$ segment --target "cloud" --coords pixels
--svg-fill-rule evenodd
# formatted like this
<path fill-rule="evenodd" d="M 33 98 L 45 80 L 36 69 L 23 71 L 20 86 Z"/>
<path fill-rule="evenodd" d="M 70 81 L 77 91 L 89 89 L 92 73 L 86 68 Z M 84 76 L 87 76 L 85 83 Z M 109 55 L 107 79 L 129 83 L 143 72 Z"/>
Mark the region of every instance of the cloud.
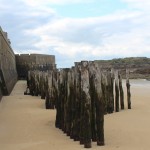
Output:
<path fill-rule="evenodd" d="M 53 4 L 58 5 L 71 4 L 86 3 L 92 2 L 95 0 L 43 0 L 45 1 L 41 0 L 22 0 L 24 3 L 30 6 L 35 7 L 35 6 L 48 5 L 48 4 L 55 5 Z"/>
<path fill-rule="evenodd" d="M 90 54 L 96 55 L 96 51 L 99 49 L 98 55 L 99 54 L 101 54 L 101 48 L 99 47 L 104 47 L 107 43 L 108 42 L 104 42 L 107 40 L 110 45 L 109 39 L 110 41 L 114 34 L 118 35 L 122 34 L 123 30 L 125 33 L 132 28 L 131 20 L 136 17 L 140 16 L 139 12 L 129 13 L 122 12 L 117 14 L 110 15 L 103 17 L 88 18 L 82 19 L 63 18 L 61 19 L 55 20 L 42 26 L 31 31 L 32 30 L 26 30 L 25 32 L 28 36 L 30 33 L 35 36 L 38 35 L 40 36 L 40 40 L 38 43 L 34 43 L 34 46 L 40 49 L 45 48 L 43 49 L 48 49 L 50 46 L 55 47 L 55 50 L 60 53 L 63 54 L 70 56 L 74 56 L 79 54 L 81 52 L 86 55 Z M 90 52 L 95 50 L 93 49 L 97 49 L 94 53 Z M 128 25 L 124 25 L 127 21 Z M 110 27 L 111 24 L 111 29 Z"/>
<path fill-rule="evenodd" d="M 0 18 L 1 27 L 2 25 L 3 30 L 7 31 L 13 47 L 15 52 L 24 52 L 28 51 L 27 49 L 34 50 L 32 51 L 37 51 L 34 46 L 32 46 L 33 43 L 38 42 L 39 38 L 38 36 L 34 37 L 31 35 L 32 36 L 27 36 L 24 34 L 24 30 L 30 29 L 31 30 L 35 28 L 37 28 L 43 24 L 44 24 L 48 22 L 50 23 L 50 21 L 57 18 L 57 15 L 55 11 L 51 8 L 50 8 L 43 6 L 34 8 L 32 7 L 27 6 L 23 1 L 19 0 L 15 0 L 12 2 L 11 2 L 8 0 L 0 0 L 1 5 L 0 6 L 1 11 Z"/>
<path fill-rule="evenodd" d="M 132 8 L 141 9 L 145 11 L 147 11 L 148 10 L 149 12 L 150 2 L 149 0 L 121 0 L 126 3 Z"/>
<path fill-rule="evenodd" d="M 110 14 L 100 16 L 96 17 L 76 18 L 66 17 L 61 17 L 56 10 L 49 6 L 54 5 L 63 5 L 79 3 L 85 3 L 94 2 L 94 0 L 71 0 L 44 0 L 46 1 L 38 0 L 16 0 L 8 6 L 6 3 L 9 3 L 8 0 L 0 0 L 1 4 L 0 6 L 1 10 L 0 19 L 3 25 L 7 30 L 10 36 L 15 52 L 20 53 L 43 53 L 56 55 L 58 67 L 63 67 L 73 65 L 73 62 L 82 60 L 107 59 L 117 57 L 140 56 L 145 56 L 150 57 L 150 38 L 149 34 L 150 28 L 150 10 L 149 12 L 150 2 L 147 0 L 142 1 L 140 0 L 119 0 L 128 5 L 128 7 L 123 9 L 119 9 Z"/>

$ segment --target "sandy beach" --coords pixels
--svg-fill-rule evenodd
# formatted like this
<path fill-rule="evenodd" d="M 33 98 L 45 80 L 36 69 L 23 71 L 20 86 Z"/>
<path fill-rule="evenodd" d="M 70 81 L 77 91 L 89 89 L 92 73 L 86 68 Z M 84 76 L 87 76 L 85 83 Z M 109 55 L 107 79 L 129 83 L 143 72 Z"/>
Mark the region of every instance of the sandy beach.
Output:
<path fill-rule="evenodd" d="M 45 110 L 45 101 L 40 99 L 40 97 L 34 97 L 27 95 L 23 95 L 26 87 L 26 81 L 18 81 L 13 90 L 10 96 L 4 96 L 0 104 L 0 150 L 78 150 L 85 149 L 79 142 L 75 142 L 68 137 L 60 130 L 55 127 L 55 110 Z M 130 110 L 127 109 L 126 94 L 126 89 L 124 89 L 125 97 L 125 110 L 121 111 L 118 113 L 114 113 L 110 115 L 105 115 L 105 146 L 99 148 L 93 141 L 92 145 L 92 149 L 111 150 L 149 150 L 150 148 L 150 98 L 150 81 L 142 80 L 131 80 L 131 93 L 132 109 Z"/>

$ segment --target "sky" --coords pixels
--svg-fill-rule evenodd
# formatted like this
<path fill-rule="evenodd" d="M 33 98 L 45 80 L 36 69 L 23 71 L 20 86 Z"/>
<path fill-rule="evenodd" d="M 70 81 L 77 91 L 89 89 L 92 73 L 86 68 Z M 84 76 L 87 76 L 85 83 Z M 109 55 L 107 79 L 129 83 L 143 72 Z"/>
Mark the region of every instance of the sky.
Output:
<path fill-rule="evenodd" d="M 8 32 L 9 39 L 11 40 L 11 45 L 14 52 L 18 54 L 27 53 L 34 53 L 55 55 L 56 63 L 58 68 L 72 67 L 74 63 L 83 60 L 95 60 L 131 57 L 150 57 L 150 0 L 11 0 L 0 0 L 0 25 L 4 31 Z"/>

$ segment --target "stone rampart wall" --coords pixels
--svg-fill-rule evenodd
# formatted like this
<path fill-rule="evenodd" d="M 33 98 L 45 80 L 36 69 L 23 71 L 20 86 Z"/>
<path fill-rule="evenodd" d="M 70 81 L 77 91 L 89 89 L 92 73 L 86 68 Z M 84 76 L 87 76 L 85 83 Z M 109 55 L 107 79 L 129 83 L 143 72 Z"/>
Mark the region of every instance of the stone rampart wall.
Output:
<path fill-rule="evenodd" d="M 0 70 L 1 84 L 1 88 L 3 95 L 9 95 L 11 92 L 14 86 L 17 81 L 17 75 L 16 66 L 15 55 L 11 47 L 9 39 L 7 39 L 6 34 L 5 35 L 1 28 L 0 27 Z"/>

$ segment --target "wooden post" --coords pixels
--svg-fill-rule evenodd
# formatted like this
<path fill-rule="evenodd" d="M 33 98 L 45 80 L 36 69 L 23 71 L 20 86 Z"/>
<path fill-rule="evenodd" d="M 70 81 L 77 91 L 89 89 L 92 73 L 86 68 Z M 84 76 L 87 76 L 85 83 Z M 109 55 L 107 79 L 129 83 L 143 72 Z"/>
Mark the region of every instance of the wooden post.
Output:
<path fill-rule="evenodd" d="M 92 136 L 91 134 L 92 138 L 92 141 L 96 142 L 97 138 L 97 134 L 96 123 L 96 114 L 95 99 L 95 88 L 94 81 L 95 75 L 93 71 L 93 63 L 95 62 L 89 62 L 89 77 L 90 89 L 91 103 L 91 132 Z"/>
<path fill-rule="evenodd" d="M 38 96 L 40 94 L 39 91 L 39 72 L 40 71 L 36 70 L 35 75 L 35 86 L 36 84 L 35 96 Z"/>
<path fill-rule="evenodd" d="M 131 109 L 131 97 L 130 88 L 129 75 L 129 70 L 127 68 L 126 73 L 126 81 L 127 93 L 127 97 L 128 109 Z"/>
<path fill-rule="evenodd" d="M 62 75 L 61 71 L 58 71 L 57 74 L 57 90 L 58 94 L 57 92 L 58 96 L 57 94 L 56 105 L 56 117 L 55 126 L 56 128 L 60 128 L 61 130 L 61 122 L 60 124 L 61 120 L 61 87 L 62 81 L 61 77 L 62 79 Z"/>
<path fill-rule="evenodd" d="M 86 148 L 91 148 L 91 118 L 90 120 L 91 114 L 90 115 L 91 111 L 91 100 L 89 92 L 89 77 L 88 66 L 88 62 L 86 61 L 82 61 L 81 64 L 81 99 L 83 103 L 83 126 L 82 130 L 83 128 L 84 146 Z"/>
<path fill-rule="evenodd" d="M 102 91 L 102 87 L 101 72 L 99 67 L 97 63 L 96 62 L 94 66 L 95 74 L 94 82 L 95 88 L 95 102 L 96 106 L 95 104 L 96 108 L 96 120 L 97 136 L 97 145 L 100 146 L 104 145 L 104 99 Z"/>
<path fill-rule="evenodd" d="M 111 95 L 110 98 L 111 96 L 112 106 L 112 113 L 114 110 L 114 69 L 112 67 L 111 72 Z"/>
<path fill-rule="evenodd" d="M 69 69 L 67 68 L 65 68 L 61 70 L 60 73 L 61 77 L 60 75 L 60 98 L 59 96 L 60 100 L 60 105 L 61 103 L 60 108 L 61 112 L 60 110 L 60 116 L 61 116 L 60 118 L 61 122 L 60 120 L 61 126 L 60 124 L 61 129 L 65 132 L 63 133 L 66 133 L 66 114 L 65 116 L 66 112 L 65 112 L 67 97 L 67 76 Z"/>
<path fill-rule="evenodd" d="M 72 87 L 71 82 L 72 82 L 71 77 L 71 70 L 69 70 L 67 74 L 67 97 L 65 107 L 65 117 L 66 115 L 65 119 L 66 125 L 66 130 L 67 136 L 70 136 L 71 130 L 71 122 L 72 124 L 71 119 L 72 114 L 71 109 L 71 93 L 72 95 L 71 91 L 72 93 L 71 89 L 71 85 Z"/>
<path fill-rule="evenodd" d="M 115 108 L 116 112 L 119 112 L 119 88 L 118 85 L 119 87 L 118 82 L 118 71 L 116 71 L 115 74 Z"/>
<path fill-rule="evenodd" d="M 41 99 L 45 99 L 46 94 L 45 91 L 45 77 L 46 79 L 45 74 L 46 73 L 42 72 L 41 81 Z"/>
<path fill-rule="evenodd" d="M 35 84 L 34 75 L 34 71 L 31 71 L 31 76 L 30 89 L 30 93 L 33 97 L 35 93 Z"/>
<path fill-rule="evenodd" d="M 101 83 L 102 93 L 104 101 L 104 113 L 107 114 L 108 98 L 108 94 L 107 87 L 107 80 L 106 76 L 102 71 L 101 73 Z"/>
<path fill-rule="evenodd" d="M 46 96 L 45 105 L 46 109 L 51 109 L 52 93 L 53 95 L 52 90 L 52 71 L 49 71 L 47 77 L 46 82 L 49 82 L 47 84 L 48 88 L 46 90 Z"/>
<path fill-rule="evenodd" d="M 79 141 L 80 139 L 80 135 L 81 119 L 81 68 L 80 70 L 81 66 L 81 63 L 75 62 L 74 75 L 74 90 L 75 106 L 75 119 L 74 138 L 75 141 Z M 82 141 L 81 143 L 83 143 Z"/>
<path fill-rule="evenodd" d="M 113 113 L 114 107 L 114 103 L 113 90 L 113 84 L 112 80 L 111 73 L 110 71 L 107 71 L 107 85 L 108 83 L 107 88 L 107 93 L 108 97 L 107 95 L 108 100 L 107 109 L 107 113 Z"/>
<path fill-rule="evenodd" d="M 58 98 L 58 70 L 54 69 L 56 70 L 53 70 L 53 75 L 54 73 L 53 78 L 54 93 L 54 105 L 56 109 L 56 102 Z"/>
<path fill-rule="evenodd" d="M 74 68 L 73 66 L 70 70 L 70 106 L 69 110 L 70 120 L 71 124 L 70 122 L 70 130 L 71 130 L 70 134 L 70 138 L 75 140 L 76 142 L 77 138 L 75 137 L 77 137 L 76 128 L 77 124 L 75 123 L 77 122 L 76 113 L 77 109 L 76 111 L 76 97 L 75 99 L 76 94 L 75 79 Z"/>
<path fill-rule="evenodd" d="M 122 78 L 120 72 L 119 74 L 119 84 L 120 98 L 120 105 L 121 109 L 124 109 L 124 94 L 122 84 Z"/>
<path fill-rule="evenodd" d="M 80 92 L 79 90 L 80 93 L 78 99 L 79 97 L 80 101 L 79 104 L 80 102 L 79 106 L 80 104 L 80 129 L 79 136 L 80 144 L 84 144 L 84 116 L 83 118 L 84 114 L 84 101 L 82 97 L 83 97 L 82 94 L 81 90 L 82 92 L 82 85 L 81 70 L 81 63 L 79 63 L 77 64 L 78 68 L 80 77 L 78 78 L 80 78 L 79 81 L 80 82 L 79 85 L 80 87 L 79 88 Z"/>

